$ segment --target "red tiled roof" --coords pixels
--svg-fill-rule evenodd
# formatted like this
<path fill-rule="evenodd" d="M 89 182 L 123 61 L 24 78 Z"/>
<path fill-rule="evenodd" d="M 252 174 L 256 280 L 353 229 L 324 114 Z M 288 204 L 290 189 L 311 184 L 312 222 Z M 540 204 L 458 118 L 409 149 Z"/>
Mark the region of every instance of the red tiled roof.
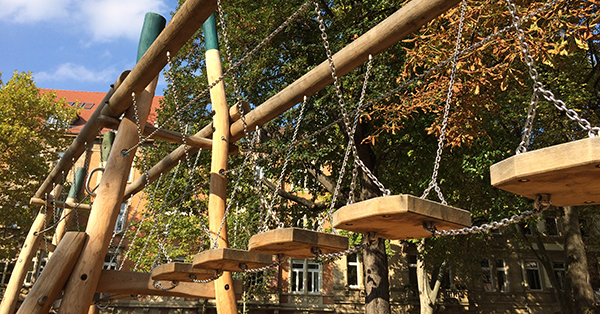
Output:
<path fill-rule="evenodd" d="M 70 103 L 78 103 L 80 107 L 79 117 L 71 126 L 68 131 L 70 133 L 78 134 L 95 110 L 96 110 L 106 94 L 102 92 L 94 92 L 76 91 L 62 90 L 40 89 L 40 93 L 47 93 L 53 90 L 56 94 L 57 98 L 65 98 L 66 101 Z M 156 120 L 156 109 L 160 107 L 160 102 L 163 98 L 163 96 L 154 96 L 152 104 L 151 111 L 148 118 L 148 123 L 153 125 Z M 105 129 L 101 131 L 103 133 L 108 130 Z"/>

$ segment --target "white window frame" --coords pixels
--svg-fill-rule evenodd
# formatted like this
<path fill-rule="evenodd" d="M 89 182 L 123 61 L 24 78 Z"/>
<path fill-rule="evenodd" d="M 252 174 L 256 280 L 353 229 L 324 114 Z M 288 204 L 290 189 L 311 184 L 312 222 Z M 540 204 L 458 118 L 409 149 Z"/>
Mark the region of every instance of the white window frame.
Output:
<path fill-rule="evenodd" d="M 4 265 L 0 267 L 0 285 L 7 285 L 14 270 L 15 262 L 14 260 L 2 260 L 0 263 L 3 263 Z M 11 266 L 12 264 L 12 268 L 10 272 L 8 272 L 9 266 Z"/>
<path fill-rule="evenodd" d="M 116 220 L 114 228 L 114 233 L 120 233 L 124 231 L 126 223 L 127 223 L 127 217 L 129 205 L 129 202 L 123 202 L 125 203 L 121 203 L 120 211 Z"/>
<path fill-rule="evenodd" d="M 495 290 L 494 282 L 494 278 L 492 274 L 492 267 L 491 260 L 486 258 L 482 258 L 481 260 L 482 278 L 482 284 L 484 292 L 494 292 Z"/>
<path fill-rule="evenodd" d="M 501 258 L 497 258 L 496 260 L 495 258 L 496 274 L 496 279 L 498 287 L 497 287 L 499 292 L 505 293 L 509 292 L 508 268 L 506 262 L 506 260 Z M 500 287 L 500 281 L 498 277 L 501 272 L 504 278 L 504 287 Z"/>
<path fill-rule="evenodd" d="M 119 263 L 118 252 L 109 253 L 105 256 L 105 259 L 103 263 L 102 269 L 109 270 L 118 270 L 119 268 Z M 112 260 L 113 256 L 115 256 L 114 260 Z"/>
<path fill-rule="evenodd" d="M 535 260 L 525 260 L 524 263 L 525 276 L 524 276 L 528 289 L 534 291 L 541 291 L 543 290 L 543 286 L 541 272 L 539 266 L 539 262 Z M 530 283 L 530 279 L 529 275 L 530 271 L 534 274 L 537 274 L 537 279 L 539 286 L 539 288 L 532 288 L 532 286 Z"/>
<path fill-rule="evenodd" d="M 555 288 L 561 291 L 565 290 L 564 289 L 565 281 L 565 274 L 566 270 L 565 263 L 564 261 L 553 261 L 553 269 L 560 286 Z"/>
<path fill-rule="evenodd" d="M 360 288 L 361 281 L 360 270 L 360 261 L 358 253 L 354 253 L 346 256 L 347 268 L 346 270 L 348 287 L 350 288 L 354 288 L 355 289 Z M 350 278 L 351 274 L 350 270 L 351 268 L 355 268 L 356 270 L 355 275 L 356 273 L 356 278 L 352 278 L 356 280 L 356 284 L 350 284 Z M 355 256 L 357 260 L 353 261 L 350 261 L 349 258 L 351 256 Z"/>
<path fill-rule="evenodd" d="M 320 264 L 311 259 L 290 259 L 289 292 L 295 294 L 321 294 L 322 286 L 322 268 Z M 312 283 L 313 291 L 308 291 L 309 279 Z M 294 267 L 294 264 L 301 264 L 303 267 Z M 318 266 L 315 268 L 308 266 Z"/>

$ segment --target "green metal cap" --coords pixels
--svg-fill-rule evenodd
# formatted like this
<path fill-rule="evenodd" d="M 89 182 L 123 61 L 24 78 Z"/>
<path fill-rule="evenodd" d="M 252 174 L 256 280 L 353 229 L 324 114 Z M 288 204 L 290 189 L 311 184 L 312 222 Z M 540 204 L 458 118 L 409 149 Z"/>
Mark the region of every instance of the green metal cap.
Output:
<path fill-rule="evenodd" d="M 76 171 L 75 176 L 68 195 L 68 198 L 73 198 L 73 199 L 77 198 L 78 195 L 82 188 L 86 175 L 87 171 L 84 167 L 78 167 Z"/>
<path fill-rule="evenodd" d="M 217 26 L 216 25 L 215 15 L 213 12 L 203 25 L 203 30 L 205 41 L 205 46 L 206 50 L 219 49 L 218 40 Z"/>
<path fill-rule="evenodd" d="M 101 149 L 101 161 L 105 163 L 108 159 L 114 140 L 115 136 L 115 132 L 111 131 L 103 134 Z"/>
<path fill-rule="evenodd" d="M 139 61 L 144 54 L 165 27 L 166 25 L 166 19 L 160 15 L 152 12 L 146 13 L 140 37 L 138 48 L 137 61 Z"/>

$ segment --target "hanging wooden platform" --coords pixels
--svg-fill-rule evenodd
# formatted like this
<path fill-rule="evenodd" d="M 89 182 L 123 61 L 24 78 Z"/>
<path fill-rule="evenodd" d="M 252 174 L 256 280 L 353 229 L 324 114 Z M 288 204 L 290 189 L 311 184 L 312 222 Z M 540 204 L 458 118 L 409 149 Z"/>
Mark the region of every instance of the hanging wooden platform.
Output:
<path fill-rule="evenodd" d="M 331 253 L 343 251 L 348 249 L 348 237 L 327 233 L 295 228 L 281 228 L 258 234 L 251 237 L 248 244 L 250 252 L 254 252 L 274 255 L 281 254 L 294 258 L 314 258 L 311 248 L 318 248 L 321 253 Z"/>
<path fill-rule="evenodd" d="M 211 278 L 216 274 L 214 270 L 203 269 L 199 268 L 194 268 L 192 263 L 172 262 L 174 263 L 169 263 L 160 265 L 153 269 L 151 273 L 151 278 L 154 280 L 166 280 L 186 282 L 193 282 L 192 278 L 198 280 L 203 280 Z"/>
<path fill-rule="evenodd" d="M 431 233 L 423 228 L 423 222 L 433 222 L 438 230 L 449 230 L 471 226 L 470 212 L 432 201 L 405 194 L 398 195 L 375 198 L 345 206 L 336 211 L 333 216 L 333 227 L 340 229 L 347 230 L 359 233 L 376 232 L 378 237 L 394 240 L 430 237 Z"/>
<path fill-rule="evenodd" d="M 219 248 L 198 253 L 194 258 L 193 263 L 193 267 L 197 268 L 219 270 L 235 272 L 241 272 L 244 267 L 247 269 L 252 269 L 267 266 L 273 263 L 273 256 L 250 252 L 243 250 L 227 248 Z"/>
<path fill-rule="evenodd" d="M 496 187 L 523 196 L 534 199 L 541 194 L 550 194 L 551 205 L 562 206 L 587 205 L 600 203 L 600 138 L 589 138 L 524 153 L 514 156 L 490 166 L 491 184 Z"/>

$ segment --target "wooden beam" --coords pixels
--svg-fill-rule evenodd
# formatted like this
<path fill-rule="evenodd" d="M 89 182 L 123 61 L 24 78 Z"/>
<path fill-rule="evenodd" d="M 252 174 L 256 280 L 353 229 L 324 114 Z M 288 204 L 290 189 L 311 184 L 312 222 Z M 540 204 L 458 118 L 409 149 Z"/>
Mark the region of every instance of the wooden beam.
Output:
<path fill-rule="evenodd" d="M 129 71 L 124 71 L 117 79 L 98 106 L 88 121 L 81 130 L 59 161 L 34 195 L 35 198 L 41 198 L 52 189 L 53 184 L 57 184 L 62 178 L 63 172 L 67 172 L 73 165 L 73 160 L 77 160 L 86 151 L 85 143 L 91 144 L 98 133 L 98 126 L 97 119 L 102 109 L 119 86 L 129 73 Z"/>
<path fill-rule="evenodd" d="M 69 201 L 68 198 L 66 202 L 59 201 L 55 201 L 54 203 L 56 207 L 60 208 L 71 209 L 76 208 L 79 210 L 84 210 L 88 211 L 91 210 L 92 206 L 88 204 L 78 204 L 73 201 Z M 43 199 L 34 197 L 30 199 L 30 205 L 37 205 L 42 206 L 47 202 Z"/>
<path fill-rule="evenodd" d="M 369 54 L 375 55 L 385 50 L 416 31 L 425 24 L 457 4 L 461 0 L 413 0 L 401 8 L 395 13 L 364 34 L 334 55 L 333 58 L 338 76 L 342 76 L 364 63 L 368 58 Z M 265 124 L 301 101 L 304 95 L 310 96 L 333 82 L 328 62 L 324 62 L 250 112 L 246 116 L 246 122 L 249 129 Z M 154 182 L 159 176 L 176 166 L 179 160 L 185 159 L 185 149 L 180 146 L 159 162 L 148 171 L 149 182 Z M 233 143 L 243 137 L 243 124 L 239 120 L 231 125 L 230 131 L 231 137 L 229 142 Z M 141 191 L 146 184 L 146 176 L 142 176 L 127 188 L 126 195 L 129 196 Z M 210 124 L 195 134 L 200 137 L 210 137 L 212 133 Z M 187 152 L 194 153 L 194 149 Z"/>
<path fill-rule="evenodd" d="M 93 297 L 110 241 L 112 233 L 111 231 L 116 222 L 128 177 L 123 175 L 129 172 L 136 151 L 135 149 L 123 156 L 122 151 L 130 148 L 138 142 L 138 132 L 137 125 L 134 119 L 134 108 L 130 107 L 119 127 L 107 164 L 97 191 L 97 195 L 91 210 L 86 231 L 89 236 L 89 240 L 85 245 L 80 258 L 67 284 L 59 313 L 84 313 L 92 302 Z M 143 92 L 136 95 L 138 109 L 137 111 L 140 121 L 146 121 L 149 113 L 158 77 L 156 77 Z M 141 124 L 142 131 L 146 124 Z"/>
<path fill-rule="evenodd" d="M 209 150 L 212 149 L 212 140 L 203 137 L 193 136 L 174 131 L 163 129 L 158 129 L 153 126 L 147 125 L 142 135 L 144 136 L 148 136 L 153 133 L 153 138 L 167 141 L 173 143 L 183 144 L 183 136 L 185 136 L 186 142 L 189 146 L 201 149 L 205 149 Z M 115 118 L 103 115 L 99 116 L 99 122 L 100 126 L 113 129 L 117 129 L 121 121 Z M 236 154 L 240 151 L 237 146 L 233 144 L 229 144 L 229 154 Z"/>
<path fill-rule="evenodd" d="M 57 247 L 52 256 L 48 261 L 43 271 L 28 294 L 18 311 L 17 314 L 33 314 L 37 313 L 42 314 L 48 313 L 52 305 L 61 291 L 75 265 L 87 236 L 84 232 L 67 232 L 63 240 Z"/>
<path fill-rule="evenodd" d="M 109 100 L 109 106 L 103 108 L 102 114 L 117 118 L 119 116 L 132 105 L 131 92 L 141 93 L 148 84 L 157 76 L 158 76 L 167 63 L 167 52 L 174 56 L 202 25 L 207 18 L 216 10 L 216 0 L 187 0 L 181 6 L 175 15 L 138 62 L 127 77 Z"/>
<path fill-rule="evenodd" d="M 57 246 L 47 239 L 42 239 L 39 244 L 38 247 L 39 249 L 44 250 L 45 250 L 51 253 L 55 251 Z"/>
<path fill-rule="evenodd" d="M 216 237 L 219 248 L 228 248 L 227 225 L 225 214 L 227 195 L 227 176 L 222 172 L 227 170 L 228 159 L 229 135 L 230 122 L 224 83 L 222 80 L 210 90 L 211 103 L 214 114 L 212 124 L 214 128 L 212 147 L 209 199 L 208 205 L 209 231 Z M 207 78 L 209 84 L 217 80 L 222 74 L 222 69 L 219 51 L 215 17 L 214 13 L 203 25 L 203 29 L 206 49 L 205 59 Z M 221 314 L 237 314 L 237 304 L 233 288 L 232 272 L 224 271 L 221 277 L 214 281 L 217 307 L 217 312 Z"/>
<path fill-rule="evenodd" d="M 87 172 L 84 167 L 78 167 L 75 173 L 74 179 L 72 185 L 65 203 L 70 204 L 76 204 L 76 200 L 81 191 L 82 187 L 84 183 Z M 55 233 L 53 237 L 52 244 L 57 245 L 61 241 L 71 223 L 72 219 L 76 216 L 71 210 L 67 210 L 64 206 L 61 214 L 61 218 L 56 228 Z"/>
<path fill-rule="evenodd" d="M 209 299 L 215 299 L 214 286 L 213 282 L 207 283 L 179 282 L 177 286 L 170 290 L 163 290 L 155 287 L 150 273 L 143 273 L 127 271 L 120 271 L 102 270 L 98 284 L 95 292 L 122 295 L 150 295 Z M 233 288 L 237 295 L 241 295 L 242 291 L 242 285 L 241 281 L 234 281 Z M 161 287 L 168 288 L 172 286 L 171 281 L 161 281 Z M 111 296 L 111 298 L 119 298 L 116 296 Z"/>
<path fill-rule="evenodd" d="M 19 295 L 27 273 L 30 267 L 32 260 L 36 253 L 43 234 L 39 232 L 44 229 L 44 226 L 47 226 L 53 214 L 53 200 L 55 195 L 60 195 L 63 186 L 58 184 L 48 196 L 48 203 L 44 205 L 46 207 L 40 210 L 29 231 L 18 257 L 9 281 L 3 296 L 2 302 L 0 305 L 0 314 L 14 314 Z"/>

